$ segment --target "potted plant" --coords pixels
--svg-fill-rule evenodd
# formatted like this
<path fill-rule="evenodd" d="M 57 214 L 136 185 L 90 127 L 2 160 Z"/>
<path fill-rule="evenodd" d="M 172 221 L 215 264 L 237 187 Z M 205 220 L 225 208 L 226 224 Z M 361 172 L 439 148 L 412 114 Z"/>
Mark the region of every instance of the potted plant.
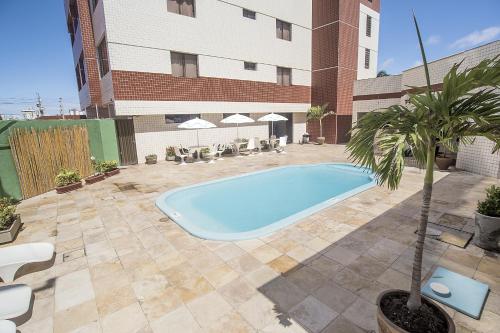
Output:
<path fill-rule="evenodd" d="M 204 147 L 200 149 L 200 157 L 203 158 L 207 157 L 210 152 L 210 149 L 208 147 Z"/>
<path fill-rule="evenodd" d="M 500 187 L 493 185 L 486 189 L 487 196 L 485 200 L 478 202 L 477 210 L 475 214 L 475 227 L 474 242 L 477 246 L 487 250 L 500 252 Z"/>
<path fill-rule="evenodd" d="M 358 121 L 352 130 L 352 136 L 347 146 L 351 159 L 356 163 L 372 169 L 379 184 L 387 184 L 390 189 L 397 189 L 403 174 L 405 148 L 410 148 L 416 161 L 426 169 L 422 193 L 421 215 L 417 233 L 410 291 L 390 290 L 382 292 L 378 299 L 377 320 L 380 332 L 454 332 L 455 328 L 453 322 L 445 311 L 421 295 L 422 269 L 422 260 L 432 194 L 435 150 L 438 142 L 455 152 L 458 148 L 457 142 L 470 143 L 474 137 L 482 136 L 494 142 L 494 153 L 500 149 L 500 96 L 494 89 L 500 85 L 500 57 L 483 61 L 476 66 L 459 70 L 461 64 L 455 64 L 445 76 L 441 91 L 432 91 L 428 65 L 416 17 L 413 17 L 420 46 L 426 80 L 426 87 L 416 93 L 409 93 L 409 105 L 395 105 L 377 112 L 370 112 Z M 379 149 L 380 156 L 375 155 L 375 146 Z"/>
<path fill-rule="evenodd" d="M 97 162 L 94 156 L 91 157 L 91 162 L 93 170 L 94 170 L 94 174 L 85 178 L 85 184 L 93 184 L 98 182 L 104 180 L 105 176 L 101 169 L 101 164 Z"/>
<path fill-rule="evenodd" d="M 21 222 L 20 216 L 15 213 L 16 209 L 15 201 L 10 198 L 2 197 L 0 200 L 0 244 L 10 242 L 14 240 L 20 228 Z"/>
<path fill-rule="evenodd" d="M 59 173 L 55 178 L 56 192 L 60 194 L 69 192 L 78 189 L 82 187 L 81 177 L 78 171 L 76 170 L 62 169 Z"/>
<path fill-rule="evenodd" d="M 166 150 L 166 161 L 175 161 L 175 148 L 172 146 L 168 146 Z"/>
<path fill-rule="evenodd" d="M 446 149 L 447 148 L 443 147 L 443 153 L 438 153 L 435 158 L 436 165 L 437 165 L 439 170 L 443 171 L 448 170 L 448 168 L 452 165 L 453 161 L 453 158 L 448 156 L 446 156 Z"/>
<path fill-rule="evenodd" d="M 335 112 L 333 111 L 327 111 L 328 105 L 329 104 L 325 104 L 321 106 L 314 106 L 309 109 L 307 113 L 307 119 L 310 120 L 315 120 L 319 121 L 319 125 L 320 135 L 321 136 L 317 137 L 316 142 L 320 145 L 324 144 L 325 140 L 325 137 L 323 137 L 322 124 L 322 120 L 327 116 L 335 114 Z"/>
<path fill-rule="evenodd" d="M 146 164 L 156 164 L 157 162 L 157 155 L 155 154 L 151 154 L 146 156 L 145 155 Z"/>
<path fill-rule="evenodd" d="M 113 160 L 109 160 L 111 161 L 106 161 L 100 162 L 99 167 L 102 173 L 103 172 L 105 175 L 105 177 L 110 177 L 119 173 L 120 171 L 120 169 L 118 169 L 118 165 L 117 161 Z"/>

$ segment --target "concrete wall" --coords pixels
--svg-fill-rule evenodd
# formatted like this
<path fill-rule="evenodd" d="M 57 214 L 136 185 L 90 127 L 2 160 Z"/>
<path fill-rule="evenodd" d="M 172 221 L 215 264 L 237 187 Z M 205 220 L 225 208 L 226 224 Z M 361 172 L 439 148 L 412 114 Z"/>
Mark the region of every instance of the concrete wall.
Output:
<path fill-rule="evenodd" d="M 115 160 L 119 161 L 119 157 L 114 120 L 44 120 L 22 121 L 0 121 L 0 196 L 10 196 L 18 199 L 22 198 L 20 185 L 12 155 L 9 143 L 9 131 L 13 128 L 34 128 L 38 130 L 43 130 L 52 127 L 83 125 L 87 127 L 89 135 L 89 144 L 91 153 L 98 161 L 107 160 Z"/>
<path fill-rule="evenodd" d="M 358 80 L 376 77 L 377 73 L 378 59 L 379 35 L 380 19 L 380 14 L 376 11 L 360 3 L 359 30 L 358 62 L 357 75 Z M 372 17 L 371 37 L 366 36 L 367 17 L 368 15 Z M 365 48 L 370 49 L 370 66 L 367 70 L 365 66 Z"/>
<path fill-rule="evenodd" d="M 485 138 L 481 137 L 477 137 L 472 145 L 461 145 L 459 148 L 459 152 L 457 158 L 457 168 L 465 170 L 485 176 L 500 178 L 500 153 L 492 154 L 494 144 Z"/>

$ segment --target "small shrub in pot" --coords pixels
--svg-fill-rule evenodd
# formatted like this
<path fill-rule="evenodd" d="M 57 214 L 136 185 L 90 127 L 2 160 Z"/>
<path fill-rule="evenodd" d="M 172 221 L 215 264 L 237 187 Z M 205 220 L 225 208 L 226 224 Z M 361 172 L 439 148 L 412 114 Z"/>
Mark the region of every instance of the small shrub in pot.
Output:
<path fill-rule="evenodd" d="M 80 173 L 76 170 L 62 169 L 59 173 L 55 178 L 55 182 L 56 188 L 57 193 L 65 193 L 82 187 L 81 178 Z"/>
<path fill-rule="evenodd" d="M 157 162 L 157 155 L 155 154 L 151 154 L 146 156 L 145 155 L 146 164 L 156 164 Z"/>
<path fill-rule="evenodd" d="M 96 160 L 94 156 L 93 157 L 92 155 L 91 160 L 92 167 L 95 173 L 90 176 L 85 178 L 85 183 L 87 184 L 91 184 L 104 180 L 105 177 L 103 172 L 102 171 L 101 165 L 98 161 L 97 163 Z"/>
<path fill-rule="evenodd" d="M 486 189 L 487 196 L 486 196 L 485 200 L 478 202 L 477 211 L 475 217 L 475 228 L 474 243 L 481 248 L 493 251 L 500 252 L 500 187 L 493 185 Z"/>
<path fill-rule="evenodd" d="M 166 150 L 166 160 L 169 161 L 175 161 L 175 148 L 172 146 L 168 146 Z"/>
<path fill-rule="evenodd" d="M 99 165 L 100 171 L 104 173 L 106 177 L 109 177 L 119 173 L 120 170 L 118 168 L 118 162 L 114 160 L 110 160 L 108 161 L 103 161 L 99 163 Z"/>
<path fill-rule="evenodd" d="M 10 198 L 6 197 L 1 197 L 0 200 L 0 244 L 3 243 L 10 242 L 14 239 L 18 232 L 20 227 L 20 217 L 16 213 L 16 201 Z"/>

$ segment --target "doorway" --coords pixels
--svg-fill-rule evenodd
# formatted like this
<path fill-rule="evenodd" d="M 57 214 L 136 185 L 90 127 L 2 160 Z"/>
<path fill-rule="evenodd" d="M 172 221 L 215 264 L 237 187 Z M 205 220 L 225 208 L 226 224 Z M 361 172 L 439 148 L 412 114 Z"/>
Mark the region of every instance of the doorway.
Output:
<path fill-rule="evenodd" d="M 269 123 L 269 134 L 273 133 L 274 131 L 274 135 L 278 138 L 283 136 L 287 136 L 287 143 L 292 143 L 293 141 L 293 113 L 276 113 L 288 119 L 288 121 L 284 121 L 272 122 Z"/>
<path fill-rule="evenodd" d="M 115 119 L 120 158 L 120 165 L 130 165 L 138 163 L 135 138 L 135 133 L 133 119 Z"/>

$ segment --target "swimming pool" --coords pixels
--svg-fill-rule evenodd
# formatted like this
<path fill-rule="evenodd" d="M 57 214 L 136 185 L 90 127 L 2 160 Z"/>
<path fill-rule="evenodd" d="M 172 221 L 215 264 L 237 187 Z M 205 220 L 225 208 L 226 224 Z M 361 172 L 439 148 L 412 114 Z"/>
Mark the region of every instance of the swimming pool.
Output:
<path fill-rule="evenodd" d="M 339 201 L 372 187 L 376 184 L 373 175 L 369 170 L 348 164 L 328 163 L 327 164 L 295 165 L 275 168 L 217 180 L 171 190 L 161 195 L 156 202 L 157 207 L 188 232 L 201 238 L 215 240 L 239 240 L 260 237 L 278 230 Z"/>

